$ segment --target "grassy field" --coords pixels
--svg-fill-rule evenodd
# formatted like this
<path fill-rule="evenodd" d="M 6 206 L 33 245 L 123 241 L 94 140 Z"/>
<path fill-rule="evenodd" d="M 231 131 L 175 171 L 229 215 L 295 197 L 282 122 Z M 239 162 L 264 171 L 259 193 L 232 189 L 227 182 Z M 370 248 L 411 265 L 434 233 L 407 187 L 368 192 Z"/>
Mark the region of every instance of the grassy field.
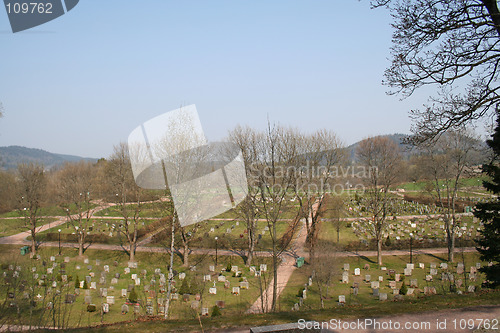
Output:
<path fill-rule="evenodd" d="M 25 231 L 30 230 L 25 224 L 24 218 L 0 218 L 0 237 L 4 237 L 9 236 Z M 38 225 L 41 226 L 53 222 L 57 220 L 56 218 L 41 218 Z"/>
<path fill-rule="evenodd" d="M 332 267 L 334 275 L 329 288 L 329 292 L 324 301 L 326 308 L 338 308 L 343 306 L 339 302 L 339 295 L 344 295 L 346 301 L 345 306 L 362 306 L 375 307 L 395 299 L 389 284 L 390 277 L 388 272 L 392 269 L 404 276 L 403 270 L 409 261 L 409 256 L 383 256 L 384 265 L 380 268 L 376 263 L 376 257 L 350 257 L 344 258 L 338 257 Z M 462 279 L 462 285 L 459 289 L 463 294 L 472 295 L 467 288 L 471 285 L 475 286 L 477 291 L 481 290 L 481 284 L 484 278 L 480 273 L 475 281 L 471 281 L 463 274 L 456 274 L 456 263 L 449 265 L 448 270 L 438 269 L 438 274 L 434 276 L 432 282 L 427 282 L 424 277 L 429 274 L 431 263 L 435 263 L 439 269 L 440 262 L 446 262 L 445 256 L 427 255 L 413 255 L 413 261 L 415 268 L 411 276 L 405 277 L 405 283 L 409 287 L 410 280 L 416 279 L 419 287 L 415 288 L 414 295 L 403 296 L 407 299 L 414 301 L 430 297 L 423 294 L 424 286 L 435 286 L 439 297 L 455 297 L 456 293 L 450 293 L 450 281 L 441 281 L 441 272 L 453 272 L 456 280 Z M 288 284 L 280 298 L 280 305 L 282 309 L 287 310 L 292 308 L 294 304 L 299 302 L 299 290 L 308 282 L 308 278 L 312 275 L 312 266 L 306 265 L 299 269 L 295 270 Z M 300 310 L 321 309 L 317 283 L 313 283 L 308 289 L 307 296 Z M 388 293 L 388 301 L 379 301 L 377 297 L 373 296 L 370 283 L 364 281 L 366 275 L 370 275 L 371 281 L 378 281 L 380 275 L 384 280 L 380 284 L 379 293 Z M 465 273 L 469 272 L 469 266 L 475 266 L 477 262 L 481 262 L 477 253 L 465 253 L 463 257 L 459 252 L 456 256 L 456 262 L 465 262 Z M 342 283 L 343 263 L 348 263 L 350 267 L 349 274 L 349 283 Z M 359 284 L 359 294 L 354 296 L 352 287 L 355 282 Z M 360 268 L 361 272 L 360 276 L 354 276 L 354 268 Z M 396 282 L 397 290 L 401 288 L 403 281 Z M 425 269 L 419 269 L 419 263 L 425 263 Z M 365 265 L 369 265 L 370 269 L 364 269 Z M 487 264 L 482 261 L 482 265 Z M 382 267 L 387 268 L 382 271 Z"/>
<path fill-rule="evenodd" d="M 44 323 L 50 325 L 51 313 L 49 302 L 57 305 L 65 295 L 75 293 L 75 280 L 83 281 L 88 274 L 95 273 L 91 280 L 97 282 L 97 290 L 77 289 L 79 294 L 73 304 L 60 305 L 72 313 L 68 318 L 70 326 L 84 326 L 130 320 L 146 314 L 147 297 L 151 296 L 155 305 L 158 299 L 166 296 L 160 292 L 159 275 L 155 274 L 155 269 L 159 268 L 164 274 L 168 273 L 169 254 L 137 253 L 138 269 L 132 268 L 129 273 L 124 273 L 129 258 L 121 251 L 100 251 L 88 249 L 85 253 L 89 263 L 85 264 L 83 258 L 78 258 L 76 250 L 63 249 L 62 256 L 57 256 L 57 248 L 40 248 L 41 260 L 35 260 L 20 255 L 18 248 L 1 245 L 0 250 L 0 267 L 7 275 L 0 289 L 3 294 L 13 291 L 16 279 L 11 278 L 13 271 L 9 269 L 9 265 L 22 267 L 18 285 L 13 300 L 21 305 L 21 316 L 12 315 L 17 309 L 8 307 L 3 309 L 5 315 L 18 324 L 29 322 L 29 311 L 25 305 L 24 292 L 33 288 L 33 296 L 40 295 L 32 318 L 44 318 Z M 186 303 L 181 294 L 178 300 L 172 300 L 171 319 L 193 318 L 194 313 L 191 306 L 197 292 L 202 297 L 198 311 L 202 307 L 212 308 L 216 301 L 225 301 L 225 308 L 221 310 L 224 316 L 233 316 L 240 315 L 258 298 L 260 278 L 254 276 L 244 264 L 242 257 L 227 257 L 219 256 L 215 272 L 209 272 L 209 265 L 214 265 L 215 258 L 211 256 L 199 256 L 191 255 L 192 266 L 196 266 L 195 270 L 181 266 L 181 257 L 175 256 L 174 269 L 176 274 L 175 287 L 179 292 L 182 284 L 178 274 L 185 273 L 193 294 Z M 121 290 L 135 284 L 130 275 L 136 273 L 141 279 L 141 285 L 134 287 L 139 296 L 141 307 L 136 315 L 131 304 L 128 314 L 121 314 L 121 307 L 127 299 L 121 297 Z M 115 296 L 116 303 L 110 306 L 110 312 L 101 317 L 100 311 L 89 313 L 84 300 L 87 291 L 99 310 L 106 298 L 99 295 L 99 288 L 107 288 L 107 294 Z M 241 278 L 233 276 L 233 272 L 224 271 L 228 264 L 237 266 L 249 284 L 249 290 L 242 289 L 238 296 L 231 294 L 232 287 L 238 286 Z M 217 282 L 217 295 L 208 294 L 219 274 L 224 275 L 230 283 L 230 289 L 224 288 L 224 283 Z M 109 273 L 106 273 L 106 284 L 99 284 L 101 274 L 104 270 L 104 265 L 109 265 Z M 121 274 L 117 284 L 110 285 L 111 279 L 117 273 Z M 46 270 L 53 265 L 50 256 L 55 256 L 56 266 L 51 273 Z M 211 274 L 212 281 L 205 281 L 199 278 L 206 274 Z M 258 258 L 256 264 L 265 263 L 270 265 L 269 259 Z M 66 275 L 71 281 L 65 283 L 61 281 L 61 275 Z M 157 314 L 158 307 L 154 306 L 153 314 Z M 65 256 L 70 257 L 69 262 L 64 263 Z M 45 281 L 44 285 L 37 285 L 39 280 Z M 61 290 L 61 296 L 57 296 L 57 290 Z M 155 290 L 155 295 L 149 292 Z M 146 284 L 150 286 L 146 291 Z M 35 280 L 34 274 L 38 274 Z M 53 286 L 54 281 L 58 284 Z M 153 278 L 156 282 L 152 283 Z"/>

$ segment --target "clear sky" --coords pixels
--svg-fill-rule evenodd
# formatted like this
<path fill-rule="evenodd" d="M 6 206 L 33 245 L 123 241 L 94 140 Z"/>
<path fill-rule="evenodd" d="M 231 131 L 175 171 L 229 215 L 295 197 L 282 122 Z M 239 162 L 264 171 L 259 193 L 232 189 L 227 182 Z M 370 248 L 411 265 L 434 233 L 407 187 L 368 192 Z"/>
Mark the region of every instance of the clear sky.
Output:
<path fill-rule="evenodd" d="M 114 0 L 82 0 L 72 11 L 48 23 L 24 32 L 12 34 L 5 9 L 0 7 L 0 99 L 5 109 L 5 116 L 0 121 L 0 146 L 19 145 L 47 150 L 51 152 L 93 157 L 108 157 L 114 145 L 126 140 L 131 131 L 146 120 L 183 105 L 196 104 L 205 133 L 210 141 L 221 140 L 237 123 L 264 129 L 268 116 L 271 121 L 296 127 L 308 132 L 323 128 L 332 129 L 347 145 L 370 135 L 396 133 L 409 133 L 411 122 L 407 115 L 410 109 L 420 107 L 427 97 L 424 91 L 404 101 L 384 93 L 389 89 L 381 84 L 384 70 L 389 64 L 391 33 L 391 17 L 385 9 L 371 10 L 368 0 L 277 0 L 177 1 L 155 0 L 134 1 Z"/>

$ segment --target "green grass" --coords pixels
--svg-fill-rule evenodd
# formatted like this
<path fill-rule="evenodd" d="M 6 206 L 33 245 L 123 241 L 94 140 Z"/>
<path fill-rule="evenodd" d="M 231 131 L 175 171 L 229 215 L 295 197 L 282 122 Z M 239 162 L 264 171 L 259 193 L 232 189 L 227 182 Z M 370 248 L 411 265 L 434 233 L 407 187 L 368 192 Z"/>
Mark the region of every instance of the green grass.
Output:
<path fill-rule="evenodd" d="M 56 260 L 60 265 L 66 255 L 70 257 L 70 262 L 66 264 L 65 274 L 73 277 L 73 281 L 64 287 L 60 282 L 58 288 L 62 287 L 63 295 L 67 293 L 73 293 L 76 276 L 81 280 L 90 272 L 94 272 L 95 276 L 92 281 L 99 281 L 100 272 L 103 271 L 103 265 L 108 264 L 111 270 L 107 275 L 107 285 L 108 289 L 112 278 L 116 272 L 121 274 L 119 283 L 113 286 L 115 290 L 108 290 L 108 295 L 114 295 L 116 304 L 110 306 L 110 312 L 104 316 L 102 323 L 110 323 L 127 320 L 134 320 L 134 315 L 131 306 L 129 313 L 123 316 L 120 312 L 121 306 L 126 300 L 120 297 L 122 288 L 127 288 L 128 284 L 133 283 L 130 277 L 132 273 L 137 273 L 142 281 L 141 287 L 137 287 L 139 296 L 144 305 L 148 293 L 142 290 L 143 286 L 154 276 L 157 281 L 159 277 L 154 275 L 154 269 L 159 267 L 165 275 L 168 271 L 169 254 L 155 253 L 137 253 L 138 269 L 131 269 L 131 274 L 125 274 L 123 269 L 127 266 L 128 256 L 120 251 L 100 251 L 89 249 L 85 253 L 92 268 L 88 270 L 82 259 L 77 257 L 75 249 L 62 249 L 62 256 L 57 256 L 58 248 L 40 248 L 39 253 L 43 256 L 41 260 L 29 259 L 29 256 L 20 256 L 18 247 L 0 245 L 0 262 L 2 271 L 8 271 L 9 264 L 22 266 L 22 278 L 29 285 L 34 287 L 34 294 L 46 295 L 35 309 L 36 314 L 41 315 L 44 308 L 54 295 L 54 291 L 34 284 L 31 267 L 36 267 L 36 273 L 40 276 L 46 273 L 49 286 L 59 273 L 60 266 L 54 269 L 54 274 L 47 274 L 45 265 L 51 264 L 48 258 L 52 255 L 56 256 Z M 259 294 L 259 280 L 245 267 L 242 257 L 231 257 L 219 256 L 216 268 L 216 273 L 211 273 L 215 280 L 218 273 L 229 264 L 237 265 L 239 269 L 248 280 L 250 286 L 249 290 L 242 290 L 239 296 L 231 295 L 231 289 L 224 289 L 223 283 L 217 282 L 217 295 L 211 295 L 207 292 L 214 282 L 202 282 L 198 279 L 201 274 L 208 274 L 208 266 L 214 264 L 215 258 L 211 256 L 202 256 L 190 255 L 191 265 L 196 265 L 196 272 L 181 266 L 181 259 L 178 255 L 174 257 L 174 268 L 178 273 L 185 272 L 190 281 L 198 280 L 198 292 L 201 292 L 204 307 L 212 307 L 216 301 L 223 300 L 227 305 L 221 312 L 226 316 L 232 316 L 241 315 L 257 298 Z M 80 294 L 71 308 L 73 314 L 70 318 L 70 326 L 82 326 L 95 325 L 101 323 L 100 313 L 88 313 L 83 303 L 85 291 L 80 288 Z M 172 301 L 171 318 L 176 319 L 194 317 L 190 306 L 194 296 L 190 297 L 190 302 L 184 302 L 181 295 L 180 299 Z M 231 284 L 231 288 L 239 285 L 239 278 L 233 277 L 231 272 L 222 272 Z M 99 308 L 102 300 L 98 294 L 98 290 L 101 286 L 97 289 L 89 291 L 93 301 Z M 270 264 L 270 260 L 266 258 L 259 258 L 254 264 L 265 263 Z M 7 285 L 3 283 L 0 287 L 2 295 L 6 294 Z M 24 312 L 21 316 L 26 323 L 28 313 Z M 181 283 L 177 277 L 175 288 L 179 289 Z M 146 278 L 140 274 L 143 269 L 147 270 Z M 140 315 L 144 315 L 146 310 L 142 308 Z M 96 259 L 100 260 L 100 265 L 96 264 Z M 14 315 L 11 319 L 15 321 Z M 17 296 L 21 297 L 22 293 Z"/>
<path fill-rule="evenodd" d="M 378 307 L 394 299 L 392 291 L 389 287 L 388 269 L 393 269 L 403 276 L 403 269 L 409 261 L 409 256 L 383 256 L 383 263 L 387 270 L 383 271 L 377 266 L 375 257 L 338 257 L 333 268 L 335 276 L 330 286 L 325 304 L 326 308 L 339 308 L 338 295 L 346 295 L 346 306 Z M 449 282 L 441 281 L 441 270 L 438 269 L 438 275 L 434 276 L 434 282 L 425 282 L 425 275 L 429 273 L 429 263 L 436 263 L 439 268 L 440 263 L 446 261 L 444 256 L 436 255 L 413 255 L 413 261 L 415 268 L 412 275 L 405 278 L 407 285 L 413 279 L 417 279 L 419 288 L 415 289 L 415 295 L 404 297 L 409 301 L 431 298 L 423 295 L 423 286 L 436 286 L 438 297 L 453 298 L 460 296 L 449 292 Z M 312 273 L 312 268 L 309 264 L 300 269 L 295 270 L 287 286 L 281 295 L 280 304 L 286 309 L 291 309 L 294 304 L 298 302 L 298 289 L 302 288 Z M 308 288 L 307 298 L 300 310 L 314 310 L 320 309 L 319 293 L 317 284 L 313 282 L 313 285 Z M 380 293 L 388 293 L 388 301 L 382 302 L 371 294 L 370 283 L 364 282 L 364 278 L 367 274 L 371 275 L 371 281 L 378 281 L 379 276 L 383 277 L 384 281 L 380 283 Z M 478 291 L 484 278 L 480 273 L 476 282 L 470 282 L 462 275 L 456 275 L 455 280 L 461 279 L 464 283 L 460 289 L 463 293 L 467 293 L 466 284 L 475 285 Z M 476 262 L 480 262 L 478 253 L 464 253 L 466 272 L 468 272 L 470 266 L 475 266 Z M 349 284 L 341 284 L 341 279 L 344 263 L 350 263 L 349 278 Z M 352 286 L 354 282 L 359 282 L 359 294 L 356 296 L 352 294 Z M 449 264 L 448 272 L 456 273 L 456 264 Z M 356 267 L 361 269 L 361 276 L 354 276 L 353 272 Z M 456 253 L 456 262 L 462 261 L 462 254 Z M 425 263 L 425 269 L 419 269 L 418 263 Z M 401 288 L 402 282 L 397 282 L 397 288 Z M 363 269 L 366 264 L 370 266 L 369 270 Z"/>
<path fill-rule="evenodd" d="M 0 237 L 4 237 L 13 235 L 29 230 L 29 229 L 25 224 L 24 218 L 18 218 L 14 219 L 10 218 L 0 218 Z M 38 227 L 58 220 L 54 218 L 43 218 L 39 220 Z"/>

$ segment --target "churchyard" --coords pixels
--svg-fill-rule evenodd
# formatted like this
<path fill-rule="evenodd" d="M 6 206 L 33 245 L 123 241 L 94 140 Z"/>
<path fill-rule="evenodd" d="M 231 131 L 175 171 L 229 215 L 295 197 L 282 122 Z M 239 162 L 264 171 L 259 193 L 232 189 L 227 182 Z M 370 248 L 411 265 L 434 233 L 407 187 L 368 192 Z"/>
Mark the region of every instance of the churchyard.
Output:
<path fill-rule="evenodd" d="M 131 263 L 123 252 L 115 251 L 88 250 L 84 258 L 77 257 L 74 250 L 64 249 L 60 257 L 56 248 L 41 248 L 38 257 L 34 259 L 20 255 L 18 249 L 5 245 L 1 245 L 0 266 L 2 283 L 0 291 L 8 297 L 3 309 L 9 322 L 15 324 L 31 322 L 36 325 L 53 325 L 53 319 L 58 326 L 67 321 L 68 326 L 84 326 L 130 320 L 147 315 L 162 315 L 167 292 L 169 254 L 159 253 L 137 253 L 137 262 Z M 241 315 L 259 296 L 260 284 L 268 280 L 270 260 L 265 258 L 258 258 L 254 266 L 246 267 L 241 257 L 219 256 L 216 266 L 214 257 L 193 255 L 191 259 L 193 266 L 183 268 L 181 259 L 176 255 L 174 265 L 174 274 L 170 318 L 175 319 L 196 318 L 197 313 L 210 317 L 214 306 L 218 305 L 222 314 L 226 316 Z M 52 318 L 54 308 L 62 309 L 67 318 Z M 32 317 L 28 308 L 29 303 L 34 305 Z"/>
<path fill-rule="evenodd" d="M 444 255 L 414 255 L 411 264 L 409 256 L 384 256 L 384 265 L 379 267 L 376 263 L 376 257 L 345 257 L 337 256 L 335 260 L 336 264 L 332 269 L 328 295 L 324 296 L 324 308 L 364 307 L 377 306 L 385 302 L 412 302 L 417 303 L 430 297 L 445 297 L 457 295 L 464 299 L 474 297 L 480 293 L 484 276 L 478 272 L 478 268 L 489 263 L 480 261 L 477 253 L 457 254 L 456 263 L 447 263 Z M 304 269 L 296 270 L 293 274 L 280 299 L 281 310 L 303 311 L 321 308 L 320 297 L 318 291 L 320 281 L 314 276 L 312 267 L 306 265 Z"/>

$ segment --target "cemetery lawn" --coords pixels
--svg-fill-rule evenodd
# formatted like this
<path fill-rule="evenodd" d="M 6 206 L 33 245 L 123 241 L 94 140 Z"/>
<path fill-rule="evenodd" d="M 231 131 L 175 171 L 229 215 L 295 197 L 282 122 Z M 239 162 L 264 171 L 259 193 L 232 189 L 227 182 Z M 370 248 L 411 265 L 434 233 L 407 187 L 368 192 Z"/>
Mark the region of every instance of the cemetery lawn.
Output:
<path fill-rule="evenodd" d="M 0 237 L 4 237 L 13 235 L 29 230 L 25 225 L 24 218 L 0 218 Z M 57 220 L 56 218 L 41 218 L 39 225 L 40 226 L 51 223 Z"/>
<path fill-rule="evenodd" d="M 122 244 L 127 244 L 126 238 L 124 234 L 121 234 L 121 239 L 116 230 L 120 229 L 121 220 L 117 219 L 112 219 L 101 218 L 97 219 L 92 219 L 89 224 L 90 229 L 85 241 L 94 243 L 116 245 Z M 57 229 L 55 228 L 49 229 L 39 233 L 37 233 L 37 240 L 42 241 L 58 241 L 58 229 L 61 229 L 61 242 L 77 243 L 78 239 L 74 228 L 70 222 L 66 222 Z M 140 241 L 142 237 L 164 225 L 161 221 L 155 218 L 149 219 L 141 219 L 138 223 L 138 241 Z M 26 239 L 30 240 L 31 236 Z M 112 233 L 110 237 L 110 232 Z"/>
<path fill-rule="evenodd" d="M 246 232 L 246 225 L 244 222 L 234 221 L 208 220 L 197 224 L 185 227 L 186 232 L 191 234 L 190 248 L 207 248 L 215 249 L 216 244 L 215 237 L 218 237 L 217 244 L 218 249 L 248 249 L 248 236 Z M 272 248 L 272 244 L 266 221 L 257 221 L 256 226 L 256 231 L 257 235 L 261 234 L 262 236 L 256 247 L 256 251 L 268 250 Z M 156 246 L 170 247 L 170 227 L 167 227 L 152 240 L 147 246 L 153 247 Z M 286 232 L 292 220 L 286 221 L 278 221 L 276 228 L 279 239 Z M 181 247 L 182 243 L 180 236 L 176 236 L 176 246 Z"/>
<path fill-rule="evenodd" d="M 37 216 L 44 216 L 48 217 L 61 216 L 66 216 L 66 211 L 62 208 L 58 206 L 48 206 L 46 207 L 41 207 L 38 212 Z M 0 214 L 0 218 L 5 217 L 24 217 L 24 212 L 22 211 L 21 211 L 16 210 L 12 211 Z M 96 205 L 92 203 L 91 206 L 92 208 L 96 207 Z M 74 210 L 74 206 L 69 207 L 73 207 L 72 209 Z"/>
<path fill-rule="evenodd" d="M 48 316 L 48 303 L 58 304 L 61 298 L 54 293 L 55 289 L 61 290 L 62 305 L 69 315 L 69 327 L 82 327 L 126 321 L 133 321 L 137 317 L 146 315 L 147 298 L 154 295 L 144 290 L 146 285 L 150 285 L 150 290 L 155 290 L 155 295 L 151 300 L 154 305 L 159 298 L 165 297 L 166 293 L 159 293 L 159 275 L 155 274 L 155 269 L 159 268 L 164 275 L 168 273 L 169 254 L 140 252 L 136 254 L 138 268 L 131 268 L 129 273 L 125 273 L 125 269 L 128 265 L 128 256 L 120 251 L 101 251 L 89 249 L 84 253 L 89 263 L 84 263 L 83 258 L 78 258 L 76 249 L 62 249 L 62 255 L 58 256 L 58 248 L 40 248 L 39 253 L 43 258 L 39 260 L 30 259 L 28 255 L 20 256 L 19 247 L 0 245 L 0 274 L 6 272 L 12 276 L 13 271 L 9 270 L 9 265 L 22 267 L 20 279 L 24 280 L 27 285 L 24 291 L 34 288 L 33 296 L 40 295 L 33 317 Z M 180 294 L 179 299 L 171 301 L 171 319 L 196 318 L 196 314 L 191 308 L 191 302 L 195 301 L 195 293 L 201 293 L 200 307 L 208 307 L 210 312 L 216 301 L 225 301 L 225 308 L 221 310 L 223 316 L 230 318 L 241 316 L 259 296 L 259 278 L 254 276 L 244 264 L 243 258 L 234 256 L 218 256 L 218 264 L 215 268 L 215 272 L 209 272 L 209 266 L 214 265 L 215 257 L 207 255 L 190 255 L 190 264 L 196 266 L 196 272 L 182 266 L 181 256 L 175 255 L 174 260 L 174 270 L 176 271 L 175 286 L 178 293 L 182 283 L 178 274 L 184 272 L 192 293 L 187 303 Z M 233 272 L 222 273 L 230 283 L 229 289 L 224 289 L 224 282 L 216 282 L 217 295 L 209 295 L 209 288 L 213 286 L 219 274 L 228 264 L 236 266 L 249 283 L 249 289 L 241 289 L 238 296 L 232 294 L 232 287 L 240 286 L 240 278 L 234 276 Z M 140 285 L 134 287 L 141 301 L 139 313 L 134 315 L 134 305 L 129 305 L 129 312 L 121 315 L 121 308 L 127 299 L 121 297 L 122 289 L 128 289 L 135 284 L 130 275 L 135 273 L 141 280 Z M 78 288 L 79 294 L 73 304 L 64 304 L 64 296 L 75 293 L 75 280 L 84 281 L 91 271 L 95 274 L 90 280 L 96 282 L 96 289 L 87 290 Z M 9 318 L 14 324 L 29 323 L 29 312 L 25 305 L 19 319 L 13 312 L 15 308 L 4 308 L 7 314 L 3 318 Z M 99 288 L 107 288 L 107 296 L 114 296 L 115 304 L 110 305 L 110 312 L 101 317 L 100 308 L 102 303 L 106 302 L 106 297 L 100 297 Z M 98 311 L 90 313 L 84 303 L 87 291 L 90 295 L 92 304 L 96 304 Z M 101 274 L 104 270 L 104 265 L 109 265 L 109 271 L 104 284 L 100 284 Z M 261 262 L 271 266 L 271 258 L 256 258 L 255 263 L 258 267 Z M 0 294 L 7 295 L 8 284 L 3 282 L 0 286 Z M 46 270 L 53 265 L 50 256 L 54 256 L 57 265 L 51 274 Z M 16 296 L 16 302 L 27 303 L 20 291 Z M 116 284 L 110 284 L 116 273 L 121 274 Z M 211 281 L 203 281 L 204 274 L 211 274 Z M 70 280 L 66 285 L 61 280 L 63 274 Z M 45 285 L 39 285 L 38 281 L 42 279 L 45 274 Z M 66 266 L 62 275 L 59 271 L 62 263 Z M 154 306 L 153 315 L 157 315 L 158 306 Z M 155 286 L 149 281 L 154 277 L 156 281 Z M 69 257 L 69 262 L 64 263 L 64 257 Z M 53 281 L 57 283 L 56 287 L 52 287 Z M 32 272 L 32 267 L 36 267 L 36 272 Z M 146 277 L 141 271 L 146 270 Z M 35 280 L 34 273 L 39 275 Z"/>
<path fill-rule="evenodd" d="M 434 299 L 443 299 L 456 300 L 460 306 L 470 298 L 476 298 L 482 295 L 481 284 L 485 277 L 479 272 L 476 281 L 471 281 L 462 274 L 456 274 L 456 264 L 463 261 L 461 253 L 455 253 L 456 263 L 450 264 L 447 271 L 439 268 L 440 263 L 446 262 L 444 255 L 413 255 L 413 261 L 415 268 L 411 275 L 403 278 L 408 288 L 412 280 L 416 279 L 418 287 L 414 288 L 414 295 L 404 295 L 404 301 L 396 301 L 389 284 L 390 278 L 388 272 L 392 269 L 403 277 L 403 271 L 409 261 L 409 256 L 383 256 L 385 271 L 381 270 L 376 263 L 376 257 L 338 257 L 337 264 L 333 269 L 334 275 L 329 286 L 329 292 L 325 301 L 325 308 L 342 309 L 356 307 L 362 307 L 384 308 L 386 303 L 414 303 L 417 311 L 428 311 L 427 305 L 432 303 Z M 311 266 L 306 264 L 301 268 L 294 271 L 287 285 L 280 298 L 281 309 L 286 311 L 291 309 L 295 303 L 299 303 L 299 294 L 313 272 Z M 313 279 L 313 284 L 308 288 L 307 297 L 304 301 L 299 311 L 317 310 L 321 309 L 317 283 Z M 450 282 L 441 280 L 441 272 L 454 273 L 455 281 L 462 280 L 462 286 L 458 289 L 464 294 L 460 295 L 450 292 Z M 370 282 L 365 282 L 366 275 L 370 275 L 370 281 L 379 281 L 379 276 L 383 276 L 383 282 L 379 282 L 380 286 L 379 293 L 387 293 L 387 301 L 381 301 L 373 295 Z M 480 262 L 478 253 L 464 253 L 465 272 L 468 276 L 470 267 Z M 433 276 L 433 282 L 427 282 L 426 277 L 429 273 L 431 263 L 435 263 L 437 267 L 437 275 Z M 343 263 L 349 264 L 349 283 L 342 283 Z M 424 296 L 424 287 L 432 287 L 436 288 L 437 295 Z M 352 287 L 355 282 L 359 284 L 359 294 L 354 296 Z M 345 305 L 339 304 L 339 295 L 345 295 Z M 476 287 L 476 293 L 469 293 L 467 288 L 472 285 Z M 360 276 L 354 276 L 354 268 L 360 268 Z M 403 282 L 399 281 L 396 285 L 396 289 L 400 289 Z M 419 268 L 419 263 L 425 263 L 425 269 Z M 500 297 L 495 302 L 491 304 L 500 304 Z M 366 264 L 370 266 L 369 270 L 363 269 Z M 499 289 L 496 294 L 500 295 Z M 421 308 L 418 304 L 422 304 Z"/>

